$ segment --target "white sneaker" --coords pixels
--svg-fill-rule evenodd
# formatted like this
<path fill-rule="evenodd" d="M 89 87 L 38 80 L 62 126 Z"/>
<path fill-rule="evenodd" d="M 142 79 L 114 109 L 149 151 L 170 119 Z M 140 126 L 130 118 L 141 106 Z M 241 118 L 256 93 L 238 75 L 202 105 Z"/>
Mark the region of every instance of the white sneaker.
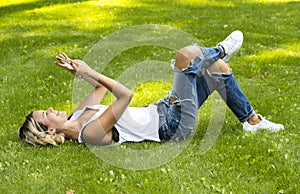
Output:
<path fill-rule="evenodd" d="M 217 44 L 217 46 L 221 46 L 224 50 L 225 51 L 225 55 L 222 59 L 224 60 L 222 61 L 228 62 L 231 57 L 239 50 L 243 42 L 243 34 L 241 31 L 237 30 L 235 31 L 234 31 L 229 35 L 221 42 Z"/>
<path fill-rule="evenodd" d="M 268 130 L 272 132 L 276 132 L 284 129 L 284 126 L 281 124 L 277 124 L 270 121 L 269 121 L 260 115 L 258 113 L 258 115 L 261 120 L 258 124 L 252 125 L 247 122 L 246 120 L 243 125 L 243 130 L 249 132 L 255 133 L 258 129 L 263 129 Z"/>

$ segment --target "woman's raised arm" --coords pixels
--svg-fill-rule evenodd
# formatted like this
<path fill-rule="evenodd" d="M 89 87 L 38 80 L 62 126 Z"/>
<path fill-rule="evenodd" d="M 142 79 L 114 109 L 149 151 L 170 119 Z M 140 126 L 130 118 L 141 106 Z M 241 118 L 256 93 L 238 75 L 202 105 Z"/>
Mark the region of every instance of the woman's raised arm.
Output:
<path fill-rule="evenodd" d="M 103 98 L 107 90 L 104 86 L 103 86 L 96 80 L 88 76 L 81 76 L 82 78 L 96 88 L 89 93 L 89 94 L 72 112 L 69 116 L 69 117 L 75 112 L 78 110 L 80 110 L 87 106 L 96 105 L 94 104 L 99 104 Z M 72 74 L 76 76 L 77 74 L 76 70 L 73 68 L 72 64 L 77 62 L 75 61 L 78 61 L 80 64 L 80 60 L 73 60 L 68 57 L 65 53 L 62 53 L 56 57 L 57 60 L 59 60 L 55 62 L 56 65 L 65 69 L 71 73 Z"/>
<path fill-rule="evenodd" d="M 79 76 L 91 78 L 96 81 L 112 93 L 116 98 L 116 99 L 101 115 L 98 119 L 90 123 L 84 130 L 83 137 L 82 137 L 85 143 L 98 144 L 107 144 L 111 136 L 111 130 L 112 128 L 121 116 L 128 106 L 133 96 L 133 92 L 121 84 L 114 80 L 106 76 L 99 73 L 92 69 L 83 61 L 75 60 L 71 64 L 74 69 Z"/>

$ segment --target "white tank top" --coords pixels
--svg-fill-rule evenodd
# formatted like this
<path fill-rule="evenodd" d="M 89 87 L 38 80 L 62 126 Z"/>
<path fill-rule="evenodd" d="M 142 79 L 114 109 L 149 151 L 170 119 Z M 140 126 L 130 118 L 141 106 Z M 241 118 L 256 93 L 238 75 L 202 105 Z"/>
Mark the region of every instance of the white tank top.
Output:
<path fill-rule="evenodd" d="M 157 105 L 151 105 L 146 107 L 128 107 L 114 126 L 119 133 L 119 142 L 120 144 L 127 141 L 134 142 L 140 142 L 144 140 L 149 140 L 153 141 L 160 142 L 158 131 L 159 125 L 159 116 L 157 110 Z M 96 105 L 92 106 L 88 106 L 81 110 L 75 112 L 69 120 L 76 120 L 85 110 L 89 109 L 98 110 L 80 130 L 78 140 L 79 144 L 83 142 L 81 138 L 82 132 L 86 125 L 95 120 L 108 108 L 108 106 L 102 105 Z"/>

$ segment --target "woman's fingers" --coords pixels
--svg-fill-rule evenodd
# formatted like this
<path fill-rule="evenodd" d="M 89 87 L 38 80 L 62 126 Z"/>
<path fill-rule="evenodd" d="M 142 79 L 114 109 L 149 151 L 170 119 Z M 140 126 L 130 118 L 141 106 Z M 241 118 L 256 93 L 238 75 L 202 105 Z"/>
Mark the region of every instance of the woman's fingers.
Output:
<path fill-rule="evenodd" d="M 56 59 L 63 64 L 71 64 L 72 62 L 72 60 L 66 58 L 62 55 L 61 54 L 58 56 L 56 56 Z"/>
<path fill-rule="evenodd" d="M 57 56 L 56 57 L 60 62 L 65 63 L 70 63 L 71 61 L 71 59 L 63 52 L 61 53 Z"/>
<path fill-rule="evenodd" d="M 60 56 L 56 56 L 56 59 L 60 61 L 62 63 L 66 63 L 66 60 Z"/>
<path fill-rule="evenodd" d="M 66 59 L 70 60 L 70 58 L 63 52 L 60 54 Z"/>
<path fill-rule="evenodd" d="M 76 71 L 77 73 L 80 67 L 81 67 L 80 60 L 73 60 L 69 58 L 66 54 L 62 52 L 63 53 L 60 53 L 57 57 L 56 55 L 56 59 L 59 60 L 53 63 L 55 64 L 70 71 L 72 74 L 76 74 Z"/>
<path fill-rule="evenodd" d="M 56 61 L 53 63 L 61 67 L 67 68 L 66 64 L 60 63 Z"/>

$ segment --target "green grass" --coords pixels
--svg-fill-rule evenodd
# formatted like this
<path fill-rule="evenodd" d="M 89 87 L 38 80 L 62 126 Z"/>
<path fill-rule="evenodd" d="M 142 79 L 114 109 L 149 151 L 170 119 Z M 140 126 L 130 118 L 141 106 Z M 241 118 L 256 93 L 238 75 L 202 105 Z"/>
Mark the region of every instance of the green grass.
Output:
<path fill-rule="evenodd" d="M 50 1 L 27 0 L 0 1 L 0 65 L 0 145 L 0 193 L 64 193 L 70 189 L 78 193 L 299 193 L 300 183 L 300 166 L 299 101 L 300 25 L 300 1 L 253 1 L 249 0 L 241 1 L 198 1 L 194 0 L 168 1 L 125 0 L 105 1 L 56 0 Z M 117 167 L 103 161 L 97 157 L 84 145 L 79 145 L 75 142 L 69 142 L 57 147 L 35 147 L 24 144 L 18 138 L 18 129 L 30 111 L 38 109 L 45 109 L 51 106 L 57 109 L 71 111 L 72 103 L 73 77 L 53 65 L 54 57 L 63 50 L 72 57 L 82 59 L 85 55 L 96 43 L 112 33 L 130 26 L 143 24 L 162 24 L 184 31 L 199 39 L 201 45 L 213 46 L 233 30 L 238 29 L 242 30 L 245 36 L 243 47 L 237 55 L 231 59 L 231 66 L 240 85 L 257 112 L 272 120 L 285 125 L 285 131 L 277 133 L 259 132 L 255 135 L 244 133 L 240 124 L 233 114 L 227 109 L 224 123 L 221 133 L 212 148 L 204 156 L 199 153 L 201 143 L 209 123 L 212 99 L 208 100 L 201 108 L 198 126 L 194 137 L 188 147 L 177 157 L 164 165 L 146 170 L 130 170 Z M 131 65 L 148 59 L 169 62 L 176 52 L 156 46 L 143 46 L 127 50 L 114 58 L 104 72 L 115 78 Z M 136 96 L 132 105 L 143 106 L 163 96 L 169 88 L 168 84 L 158 82 L 153 84 L 145 82 L 135 89 Z M 127 143 L 123 146 L 139 149 L 146 149 L 160 147 L 157 143 L 145 142 L 138 144 Z M 144 93 L 143 88 L 153 92 Z M 264 71 L 265 77 L 260 76 Z"/>

